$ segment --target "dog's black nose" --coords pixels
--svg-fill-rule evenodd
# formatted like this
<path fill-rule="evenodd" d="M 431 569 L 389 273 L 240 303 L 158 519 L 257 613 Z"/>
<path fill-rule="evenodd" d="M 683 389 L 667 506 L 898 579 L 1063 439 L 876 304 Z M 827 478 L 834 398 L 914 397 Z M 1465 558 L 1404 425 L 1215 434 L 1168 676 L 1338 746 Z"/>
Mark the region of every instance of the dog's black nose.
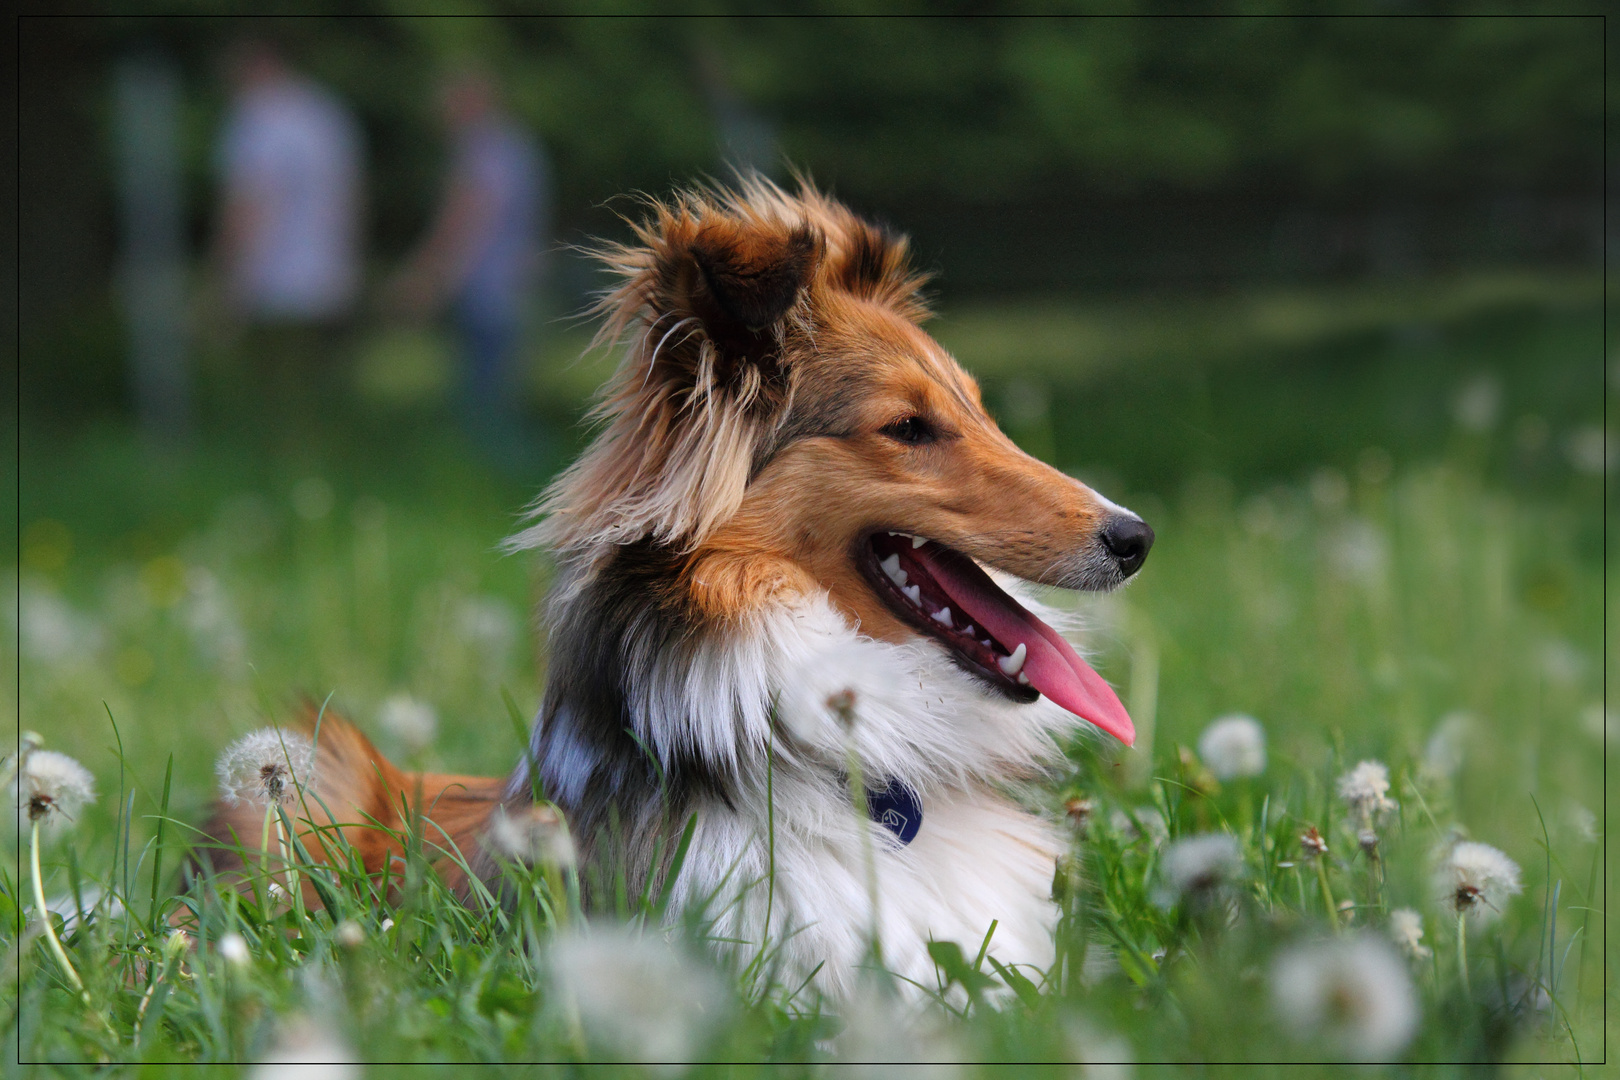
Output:
<path fill-rule="evenodd" d="M 1155 535 L 1152 529 L 1139 518 L 1119 516 L 1112 519 L 1103 528 L 1101 536 L 1104 545 L 1116 560 L 1122 573 L 1128 578 L 1140 569 L 1153 543 Z"/>

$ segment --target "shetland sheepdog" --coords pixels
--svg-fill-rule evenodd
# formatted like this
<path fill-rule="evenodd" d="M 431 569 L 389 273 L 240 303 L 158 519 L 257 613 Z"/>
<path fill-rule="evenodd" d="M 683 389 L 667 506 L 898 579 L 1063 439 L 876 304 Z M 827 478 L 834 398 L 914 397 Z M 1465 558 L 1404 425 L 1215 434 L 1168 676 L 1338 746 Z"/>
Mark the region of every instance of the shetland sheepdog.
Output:
<path fill-rule="evenodd" d="M 511 548 L 549 550 L 559 572 L 544 614 L 550 647 L 547 684 L 526 756 L 506 779 L 401 773 L 348 724 L 323 724 L 314 788 L 373 871 L 398 850 L 387 833 L 360 823 L 401 824 L 405 806 L 431 820 L 426 842 L 454 843 L 478 874 L 496 866 L 485 852 L 495 822 L 531 812 L 538 791 L 567 817 L 585 883 L 621 882 L 631 896 L 662 888 L 685 823 L 697 818 L 685 861 L 669 886 L 673 912 L 702 907 L 717 939 L 770 950 L 786 986 L 804 980 L 834 998 L 850 993 L 876 936 L 884 965 L 910 985 L 936 985 L 931 940 L 981 946 L 1002 963 L 1044 971 L 1054 959 L 1054 863 L 1066 847 L 1060 833 L 1020 797 L 1076 732 L 1098 729 L 1130 745 L 1134 727 L 1119 699 L 1024 593 L 1023 582 L 1081 590 L 1115 589 L 1142 566 L 1154 534 L 1140 518 L 1017 448 L 986 413 L 976 383 L 921 327 L 928 313 L 904 238 L 866 221 L 806 183 L 794 194 L 758 178 L 651 202 L 630 243 L 600 251 L 619 284 L 600 301 L 601 337 L 628 344 L 595 414 L 601 429 L 587 451 L 545 491 Z M 259 825 L 222 806 L 212 833 L 250 835 Z"/>

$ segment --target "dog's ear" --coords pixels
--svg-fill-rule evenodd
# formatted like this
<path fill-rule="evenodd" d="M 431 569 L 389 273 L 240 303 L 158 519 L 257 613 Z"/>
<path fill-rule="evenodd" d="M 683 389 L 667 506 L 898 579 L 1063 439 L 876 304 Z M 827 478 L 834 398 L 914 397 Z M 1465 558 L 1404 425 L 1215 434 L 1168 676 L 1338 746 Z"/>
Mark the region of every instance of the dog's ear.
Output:
<path fill-rule="evenodd" d="M 669 204 L 654 204 L 651 217 L 633 227 L 637 243 L 602 248 L 600 256 L 622 282 L 597 305 L 606 317 L 597 341 L 615 341 L 634 328 L 632 342 L 595 412 L 610 422 L 591 447 L 550 489 L 536 512 L 541 522 L 516 539 L 517 547 L 542 544 L 568 549 L 601 543 L 624 544 L 650 538 L 660 544 L 695 545 L 735 512 L 791 397 L 791 356 L 809 327 L 807 295 L 824 254 L 825 240 L 813 214 L 819 204 L 786 195 L 762 180 L 734 197 L 691 194 Z"/>
<path fill-rule="evenodd" d="M 809 225 L 728 217 L 708 219 L 685 236 L 668 234 L 659 262 L 660 287 L 654 301 L 658 319 L 667 326 L 681 320 L 695 320 L 702 338 L 713 344 L 715 381 L 723 387 L 744 374 L 744 366 L 759 366 L 764 383 L 777 381 L 786 320 L 806 290 L 821 254 L 821 240 Z M 690 351 L 677 345 L 675 353 Z M 693 342 L 683 337 L 683 346 Z"/>

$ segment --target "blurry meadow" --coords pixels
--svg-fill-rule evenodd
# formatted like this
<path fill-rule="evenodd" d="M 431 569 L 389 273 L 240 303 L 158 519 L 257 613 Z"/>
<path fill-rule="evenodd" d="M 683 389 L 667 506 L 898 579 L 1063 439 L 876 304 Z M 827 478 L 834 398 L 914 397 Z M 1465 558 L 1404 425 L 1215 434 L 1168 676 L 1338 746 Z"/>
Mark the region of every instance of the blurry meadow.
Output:
<path fill-rule="evenodd" d="M 290 720 L 306 700 L 353 720 L 401 765 L 491 776 L 511 769 L 544 686 L 546 648 L 533 619 L 552 574 L 544 558 L 499 552 L 527 503 L 589 438 L 579 419 L 612 358 L 586 352 L 590 328 L 547 319 L 526 348 L 523 395 L 532 453 L 494 467 L 452 421 L 453 346 L 433 327 L 367 327 L 346 342 L 341 385 L 313 419 L 262 413 L 240 386 L 242 357 L 202 347 L 195 362 L 197 413 L 185 438 L 152 438 L 84 355 L 41 373 L 30 365 L 98 347 L 107 313 L 94 306 L 23 334 L 14 616 L 3 629 L 20 662 L 0 675 L 19 704 L 16 723 L 93 773 L 96 799 L 51 839 L 30 841 L 26 806 L 0 876 L 8 1076 L 42 1063 L 210 1061 L 221 1075 L 270 1075 L 290 1061 L 417 1061 L 457 1076 L 466 1062 L 601 1061 L 674 1074 L 679 1062 L 1052 1062 L 1051 1075 L 1116 1076 L 1158 1061 L 1189 1077 L 1235 1062 L 1387 1060 L 1396 1074 L 1463 1075 L 1471 1063 L 1506 1062 L 1512 1075 L 1583 1074 L 1605 1058 L 1614 953 L 1605 948 L 1607 705 L 1605 496 L 1614 441 L 1604 418 L 1620 376 L 1604 339 L 1602 278 L 1592 260 L 1534 253 L 1369 272 L 1218 274 L 1219 282 L 985 283 L 943 256 L 935 334 L 981 381 L 989 408 L 1019 444 L 1142 514 L 1159 536 L 1141 577 L 1112 596 L 1052 595 L 1082 615 L 1085 648 L 1128 706 L 1141 736 L 1134 752 L 1081 744 L 1039 797 L 1075 841 L 1053 884 L 1065 912 L 1053 972 L 1003 972 L 972 942 L 937 949 L 942 1002 L 910 1013 L 878 978 L 843 1011 L 772 982 L 767 957 L 721 968 L 701 948 L 701 917 L 662 933 L 659 897 L 626 898 L 587 935 L 564 858 L 505 866 L 516 907 L 453 898 L 427 870 L 415 835 L 398 904 L 359 874 L 323 878 L 319 906 L 182 889 L 178 867 L 216 792 L 215 759 L 239 735 Z M 782 118 L 782 142 L 815 165 L 815 126 L 759 69 L 740 62 L 737 83 Z M 1497 849 L 1518 866 L 1516 890 L 1498 873 L 1467 901 L 1436 866 L 1456 868 L 1469 840 Z M 853 152 L 834 160 L 906 229 L 908 188 Z M 31 853 L 73 976 L 36 921 Z M 171 936 L 169 918 L 190 906 L 208 946 Z M 951 253 L 951 215 L 919 213 L 927 230 Z M 564 179 L 598 199 L 613 195 L 578 165 Z M 577 309 L 563 273 L 547 303 Z M 732 1075 L 741 1066 L 694 1065 L 692 1075 Z M 206 34 L 173 30 L 180 54 Z"/>

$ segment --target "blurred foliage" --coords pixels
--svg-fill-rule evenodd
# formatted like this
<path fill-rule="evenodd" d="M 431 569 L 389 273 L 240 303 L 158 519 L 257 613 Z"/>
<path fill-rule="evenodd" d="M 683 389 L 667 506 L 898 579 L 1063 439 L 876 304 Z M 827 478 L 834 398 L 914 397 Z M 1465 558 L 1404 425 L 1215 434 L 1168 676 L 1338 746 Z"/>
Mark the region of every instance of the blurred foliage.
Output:
<path fill-rule="evenodd" d="M 1578 18 L 1365 19 L 1321 18 L 590 19 L 510 17 L 578 10 L 577 4 L 465 2 L 457 10 L 506 18 L 357 18 L 287 18 L 249 23 L 213 17 L 233 10 L 216 0 L 148 6 L 171 18 L 122 18 L 25 26 L 24 38 L 53 35 L 74 40 L 82 64 L 136 48 L 161 49 L 182 63 L 195 89 L 190 171 L 201 182 L 209 170 L 209 132 L 223 101 L 214 61 L 227 42 L 250 32 L 277 38 L 309 71 L 356 104 L 373 138 L 374 201 L 382 235 L 398 240 L 416 230 L 437 178 L 430 101 L 434 72 L 475 61 L 505 77 L 515 109 L 541 133 L 556 158 L 564 218 L 622 191 L 657 190 L 718 169 L 728 127 L 747 117 L 776 138 L 776 159 L 802 165 L 855 200 L 888 205 L 915 197 L 987 202 L 1057 193 L 1107 198 L 1158 191 L 1240 190 L 1357 202 L 1386 190 L 1408 197 L 1501 188 L 1591 194 L 1601 176 L 1602 38 L 1596 22 Z M 980 14 L 1089 9 L 1091 5 L 947 4 Z M 784 6 L 802 14 L 861 13 L 872 4 L 813 0 Z M 1320 15 L 1321 4 L 1283 3 L 1271 9 Z M 379 15 L 405 6 L 375 0 L 360 7 Z M 712 3 L 714 13 L 749 11 L 755 5 Z M 53 72 L 24 69 L 25 87 Z"/>
<path fill-rule="evenodd" d="M 715 18 L 578 18 L 579 4 L 464 1 L 457 11 L 498 18 L 375 18 L 406 9 L 393 1 L 316 5 L 314 13 L 242 21 L 220 0 L 92 4 L 112 17 L 25 19 L 19 27 L 22 381 L 29 407 L 79 415 L 121 408 L 123 335 L 111 282 L 116 232 L 110 163 L 110 68 L 122 56 L 149 51 L 171 59 L 183 76 L 186 200 L 194 250 L 201 250 L 214 221 L 214 139 L 227 102 L 220 60 L 231 43 L 250 34 L 282 42 L 295 63 L 354 104 L 369 140 L 368 241 L 375 271 L 384 273 L 426 225 L 439 189 L 445 143 L 432 115 L 436 73 L 481 64 L 502 78 L 514 109 L 544 139 L 555 169 L 554 235 L 561 243 L 621 234 L 632 191 L 664 192 L 747 160 L 784 176 L 791 163 L 859 208 L 908 232 L 946 299 L 1054 297 L 1128 289 L 1228 289 L 1244 283 L 1415 277 L 1482 266 L 1594 266 L 1601 255 L 1602 24 L 1580 17 L 1318 18 L 1322 5 L 1264 4 L 1290 18 L 1011 18 L 1036 4 L 884 5 L 884 12 L 956 12 L 960 18 L 741 18 L 753 5 L 706 3 Z M 556 259 L 546 314 L 575 310 L 596 279 L 579 258 Z M 865 14 L 873 5 L 842 0 L 803 0 L 771 9 L 800 15 Z M 1488 9 L 1458 2 L 1432 9 L 1453 16 Z M 640 13 L 637 4 L 607 3 L 590 10 Z"/>

